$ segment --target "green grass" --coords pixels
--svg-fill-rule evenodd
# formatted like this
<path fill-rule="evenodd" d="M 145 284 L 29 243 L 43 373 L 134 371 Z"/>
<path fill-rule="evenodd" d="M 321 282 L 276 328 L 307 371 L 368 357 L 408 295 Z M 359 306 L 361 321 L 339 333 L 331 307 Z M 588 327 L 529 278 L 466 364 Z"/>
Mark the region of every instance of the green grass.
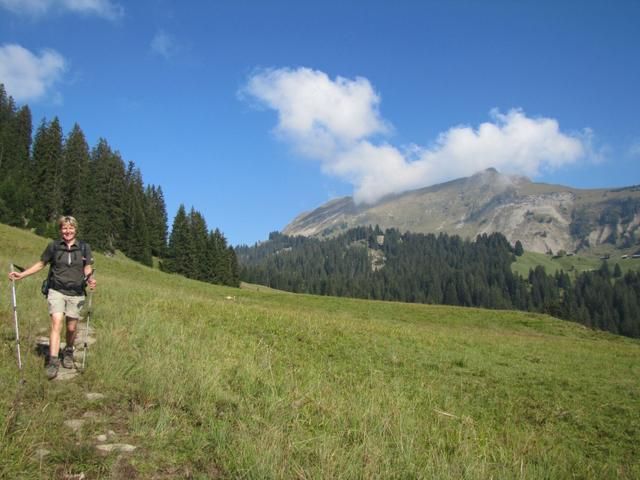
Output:
<path fill-rule="evenodd" d="M 93 299 L 98 342 L 90 348 L 86 373 L 71 383 L 48 382 L 31 345 L 36 334 L 48 326 L 45 303 L 38 291 L 42 275 L 17 283 L 27 383 L 21 389 L 15 364 L 10 298 L 2 294 L 2 348 L 0 406 L 0 478 L 60 478 L 65 474 L 84 472 L 88 478 L 372 478 L 639 478 L 640 449 L 640 342 L 586 329 L 578 325 L 530 313 L 378 302 L 217 287 L 161 273 L 122 258 L 97 255 L 99 289 Z M 32 264 L 47 241 L 0 225 L 0 264 Z M 95 449 L 95 435 L 110 430 L 139 447 L 131 456 L 101 455 Z M 65 419 L 83 416 L 88 410 L 97 416 L 77 436 L 62 424 Z M 95 404 L 86 401 L 85 392 L 103 392 L 108 398 Z M 40 462 L 32 458 L 38 447 L 52 452 Z M 0 288 L 8 292 L 9 284 L 3 273 Z"/>
<path fill-rule="evenodd" d="M 602 260 L 596 256 L 582 255 L 565 256 L 558 258 L 552 258 L 552 256 L 537 252 L 525 251 L 524 255 L 520 257 L 512 264 L 512 270 L 526 278 L 528 277 L 529 270 L 539 265 L 543 266 L 548 274 L 552 274 L 561 269 L 571 274 L 578 274 L 585 271 L 594 270 L 600 268 Z M 611 257 L 607 261 L 613 273 L 613 267 L 617 262 L 620 266 L 623 274 L 630 270 L 640 270 L 640 260 L 628 258 L 623 260 L 619 252 L 617 253 L 611 253 Z"/>

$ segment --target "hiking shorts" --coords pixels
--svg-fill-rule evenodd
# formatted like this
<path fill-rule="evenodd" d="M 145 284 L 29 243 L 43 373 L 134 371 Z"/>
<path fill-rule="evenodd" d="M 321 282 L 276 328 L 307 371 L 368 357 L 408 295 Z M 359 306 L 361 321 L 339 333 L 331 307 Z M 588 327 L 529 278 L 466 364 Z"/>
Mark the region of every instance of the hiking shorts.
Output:
<path fill-rule="evenodd" d="M 51 315 L 57 313 L 62 313 L 66 315 L 66 317 L 76 319 L 80 318 L 85 302 L 85 296 L 72 296 L 63 294 L 55 290 L 50 289 L 47 296 L 49 313 Z"/>

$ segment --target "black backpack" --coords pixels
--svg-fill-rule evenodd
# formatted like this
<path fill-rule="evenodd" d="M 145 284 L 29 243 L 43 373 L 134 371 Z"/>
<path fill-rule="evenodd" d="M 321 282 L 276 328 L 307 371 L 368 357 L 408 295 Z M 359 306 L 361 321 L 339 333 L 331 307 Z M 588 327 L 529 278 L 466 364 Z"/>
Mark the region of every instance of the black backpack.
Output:
<path fill-rule="evenodd" d="M 57 242 L 53 242 L 53 251 L 52 260 L 47 277 L 43 282 L 41 287 L 41 291 L 44 296 L 47 297 L 50 288 L 51 280 L 53 274 L 52 270 L 55 257 L 55 253 L 57 249 Z M 87 245 L 84 241 L 80 240 L 76 240 L 79 247 L 83 256 L 83 266 L 86 266 L 87 262 Z M 83 291 L 86 295 L 85 287 L 86 289 L 86 278 L 83 282 Z"/>

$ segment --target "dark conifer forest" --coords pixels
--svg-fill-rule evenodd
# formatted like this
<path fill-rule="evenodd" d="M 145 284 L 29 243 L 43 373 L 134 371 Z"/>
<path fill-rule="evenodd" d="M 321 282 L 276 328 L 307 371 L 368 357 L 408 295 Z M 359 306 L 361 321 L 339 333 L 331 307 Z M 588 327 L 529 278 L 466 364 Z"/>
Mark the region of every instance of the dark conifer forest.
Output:
<path fill-rule="evenodd" d="M 497 309 L 513 309 L 545 313 L 592 327 L 631 337 L 640 337 L 640 272 L 630 272 L 622 277 L 619 267 L 612 270 L 606 262 L 596 271 L 582 273 L 574 278 L 561 271 L 553 275 L 547 274 L 543 267 L 538 267 L 525 278 L 512 272 L 511 264 L 522 251 L 521 245 L 512 247 L 504 236 L 498 233 L 479 236 L 473 241 L 464 240 L 457 236 L 405 233 L 390 228 L 383 232 L 377 227 L 358 227 L 334 238 L 322 240 L 271 233 L 269 241 L 250 247 L 239 247 L 235 250 L 240 260 L 242 280 L 288 291 L 384 300 L 479 307 Z"/>
<path fill-rule="evenodd" d="M 155 255 L 164 270 L 207 282 L 239 286 L 238 267 L 235 253 L 219 229 L 209 231 L 203 216 L 193 208 L 187 216 L 181 206 L 169 235 L 167 224 L 167 213 L 162 187 L 154 185 L 145 185 L 140 169 L 132 162 L 125 163 L 120 154 L 103 138 L 91 149 L 80 126 L 76 123 L 66 137 L 57 117 L 50 121 L 42 120 L 33 136 L 31 112 L 28 106 L 17 107 L 0 83 L 0 222 L 33 231 L 40 235 L 55 239 L 59 235 L 57 220 L 60 215 L 74 215 L 81 226 L 78 236 L 89 243 L 95 250 L 110 253 L 119 250 L 132 259 L 151 267 Z"/>

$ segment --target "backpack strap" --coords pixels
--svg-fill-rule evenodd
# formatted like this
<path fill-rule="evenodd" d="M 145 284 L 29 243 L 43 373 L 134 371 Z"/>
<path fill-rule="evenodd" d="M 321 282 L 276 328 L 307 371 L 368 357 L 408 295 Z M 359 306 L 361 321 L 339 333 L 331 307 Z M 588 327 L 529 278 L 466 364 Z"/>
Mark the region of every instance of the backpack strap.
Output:
<path fill-rule="evenodd" d="M 81 240 L 77 240 L 79 246 L 83 257 L 83 266 L 86 266 L 88 261 L 87 256 L 87 243 Z"/>
<path fill-rule="evenodd" d="M 53 273 L 53 265 L 56 260 L 55 258 L 56 246 L 56 242 L 55 240 L 50 243 L 48 247 L 51 251 L 51 259 L 49 263 L 49 269 L 46 280 L 44 280 L 41 287 L 41 291 L 44 296 L 47 297 L 50 286 Z"/>

